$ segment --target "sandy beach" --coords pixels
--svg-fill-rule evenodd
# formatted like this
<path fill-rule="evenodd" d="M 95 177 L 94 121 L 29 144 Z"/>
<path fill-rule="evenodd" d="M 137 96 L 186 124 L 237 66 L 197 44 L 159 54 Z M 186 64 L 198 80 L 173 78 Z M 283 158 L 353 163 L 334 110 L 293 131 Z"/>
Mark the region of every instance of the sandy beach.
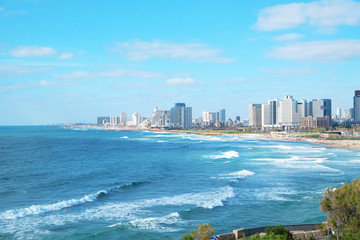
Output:
<path fill-rule="evenodd" d="M 331 140 L 319 138 L 308 137 L 298 133 L 286 133 L 282 134 L 262 133 L 238 133 L 226 132 L 218 130 L 169 130 L 166 132 L 172 132 L 192 134 L 209 135 L 214 135 L 235 136 L 239 136 L 259 138 L 269 139 L 276 140 L 295 141 L 308 142 L 322 144 L 327 148 L 343 148 L 356 149 L 360 149 L 360 140 L 346 140 L 348 139 Z"/>

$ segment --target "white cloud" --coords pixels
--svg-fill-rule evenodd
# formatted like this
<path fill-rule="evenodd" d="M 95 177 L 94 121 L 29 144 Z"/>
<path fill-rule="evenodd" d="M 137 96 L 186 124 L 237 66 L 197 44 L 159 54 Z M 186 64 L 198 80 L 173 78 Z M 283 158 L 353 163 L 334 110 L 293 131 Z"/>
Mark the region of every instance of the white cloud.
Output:
<path fill-rule="evenodd" d="M 167 85 L 171 86 L 188 85 L 192 85 L 196 83 L 195 79 L 194 79 L 190 77 L 185 77 L 187 78 L 178 78 L 168 79 L 166 82 Z"/>
<path fill-rule="evenodd" d="M 9 51 L 10 55 L 17 58 L 38 57 L 56 57 L 59 59 L 65 60 L 69 59 L 74 58 L 75 54 L 67 52 L 65 53 L 59 53 L 59 51 L 51 47 L 28 46 L 19 46 L 15 48 L 14 48 Z"/>
<path fill-rule="evenodd" d="M 24 75 L 37 73 L 47 71 L 51 69 L 53 67 L 47 66 L 36 66 L 28 65 L 30 66 L 22 65 L 8 65 L 0 64 L 0 76 L 9 76 Z"/>
<path fill-rule="evenodd" d="M 0 7 L 0 13 L 6 15 L 13 15 L 26 14 L 27 12 L 28 11 L 22 10 L 8 10 L 3 7 Z"/>
<path fill-rule="evenodd" d="M 69 82 L 50 81 L 46 80 L 40 80 L 42 81 L 33 82 L 28 85 L 31 86 L 42 87 L 59 86 L 70 86 L 75 85 L 75 83 Z"/>
<path fill-rule="evenodd" d="M 275 36 L 274 39 L 278 41 L 291 41 L 298 40 L 304 37 L 304 35 L 293 33 L 289 33 L 291 34 L 286 34 Z"/>
<path fill-rule="evenodd" d="M 356 58 L 360 57 L 360 40 L 337 40 L 335 41 L 322 41 L 300 42 L 295 43 L 280 47 L 276 47 L 267 54 L 267 56 L 275 58 L 290 60 L 312 60 L 316 61 L 325 62 L 336 60 Z"/>
<path fill-rule="evenodd" d="M 49 47 L 29 46 L 20 46 L 10 50 L 10 55 L 14 57 L 47 57 L 57 55 L 58 51 L 53 48 Z"/>
<path fill-rule="evenodd" d="M 328 31 L 334 31 L 336 26 L 345 25 L 354 26 L 360 24 L 360 3 L 352 0 L 322 0 L 308 3 L 295 3 L 279 5 L 262 9 L 259 13 L 258 19 L 254 26 L 255 29 L 262 31 L 268 31 L 293 28 L 302 24 L 308 24 L 317 27 L 321 30 Z"/>
<path fill-rule="evenodd" d="M 56 77 L 66 79 L 87 78 L 119 78 L 123 77 L 140 78 L 160 78 L 164 77 L 164 75 L 160 73 L 142 70 L 126 70 L 118 69 L 120 70 L 106 71 L 97 71 L 93 72 L 85 71 L 76 71 L 66 74 L 59 74 L 54 77 Z"/>
<path fill-rule="evenodd" d="M 311 68 L 297 68 L 286 67 L 282 68 L 260 68 L 259 70 L 266 73 L 277 74 L 285 75 L 292 74 L 302 74 L 302 75 L 315 73 L 319 71 L 318 70 Z"/>
<path fill-rule="evenodd" d="M 72 53 L 62 53 L 58 55 L 58 58 L 61 59 L 65 60 L 68 59 L 74 58 L 74 54 Z"/>
<path fill-rule="evenodd" d="M 148 42 L 135 40 L 128 42 L 123 42 L 117 43 L 115 47 L 110 50 L 118 53 L 123 56 L 129 60 L 133 61 L 137 61 L 146 60 L 152 57 L 166 58 L 179 59 L 183 59 L 191 61 L 198 61 L 203 62 L 207 61 L 219 63 L 226 63 L 235 61 L 235 59 L 226 58 L 222 58 L 220 55 L 222 54 L 222 50 L 210 47 L 204 44 L 196 43 L 174 43 L 162 41 L 156 41 Z"/>

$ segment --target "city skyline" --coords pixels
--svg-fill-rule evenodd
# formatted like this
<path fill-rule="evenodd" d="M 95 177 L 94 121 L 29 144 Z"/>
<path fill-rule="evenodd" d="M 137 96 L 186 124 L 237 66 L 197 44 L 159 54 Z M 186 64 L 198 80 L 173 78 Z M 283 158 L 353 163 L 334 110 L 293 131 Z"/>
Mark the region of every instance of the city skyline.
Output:
<path fill-rule="evenodd" d="M 227 117 L 247 119 L 249 103 L 260 103 L 290 94 L 299 99 L 332 99 L 333 109 L 348 109 L 353 107 L 354 90 L 359 89 L 360 43 L 360 1 L 340 0 L 305 1 L 228 2 L 158 1 L 156 5 L 151 2 L 113 1 L 103 3 L 83 1 L 13 0 L 0 1 L 0 28 L 3 34 L 0 43 L 0 110 L 2 114 L 0 125 L 17 125 L 77 122 L 94 122 L 97 116 L 108 116 L 122 112 L 131 113 L 138 111 L 143 116 L 150 117 L 155 105 L 168 110 L 177 102 L 183 102 L 192 107 L 192 117 L 201 116 L 203 111 L 214 111 L 225 108 Z"/>

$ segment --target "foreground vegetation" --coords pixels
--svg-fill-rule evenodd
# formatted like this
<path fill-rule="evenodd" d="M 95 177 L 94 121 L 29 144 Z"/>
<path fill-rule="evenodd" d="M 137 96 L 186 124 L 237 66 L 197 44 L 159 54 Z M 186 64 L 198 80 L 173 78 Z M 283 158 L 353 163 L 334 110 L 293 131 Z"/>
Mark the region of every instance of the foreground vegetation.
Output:
<path fill-rule="evenodd" d="M 324 232 L 329 227 L 333 230 L 335 230 L 336 236 L 332 236 L 331 239 L 352 240 L 356 240 L 360 239 L 360 178 L 352 181 L 352 183 L 345 183 L 342 187 L 338 188 L 333 187 L 329 188 L 325 191 L 324 196 L 320 201 L 321 206 L 321 210 L 327 213 L 328 217 L 327 224 L 322 225 Z M 241 239 L 254 240 L 293 240 L 292 234 L 281 225 L 274 227 L 270 227 L 266 230 L 266 234 L 262 236 L 259 233 L 252 236 L 243 238 Z M 214 229 L 208 224 L 200 224 L 196 230 L 194 230 L 190 233 L 184 235 L 180 240 L 209 240 L 214 233 Z"/>
<path fill-rule="evenodd" d="M 327 212 L 328 216 L 328 224 L 331 228 L 336 230 L 337 239 L 351 240 L 356 239 L 360 239 L 360 178 L 353 181 L 349 184 L 345 183 L 342 187 L 338 188 L 333 187 L 326 190 L 323 198 L 320 202 L 322 211 Z"/>

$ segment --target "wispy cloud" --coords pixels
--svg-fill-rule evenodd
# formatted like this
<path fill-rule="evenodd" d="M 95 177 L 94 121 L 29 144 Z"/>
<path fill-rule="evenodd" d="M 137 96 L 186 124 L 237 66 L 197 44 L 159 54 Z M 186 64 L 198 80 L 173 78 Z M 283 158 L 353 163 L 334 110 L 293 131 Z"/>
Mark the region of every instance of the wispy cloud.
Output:
<path fill-rule="evenodd" d="M 65 79 L 90 78 L 119 78 L 123 77 L 140 78 L 160 78 L 164 77 L 164 75 L 160 73 L 143 70 L 129 70 L 117 69 L 119 70 L 105 71 L 76 71 L 65 74 L 59 74 L 55 75 L 55 77 Z"/>
<path fill-rule="evenodd" d="M 305 36 L 301 34 L 291 33 L 290 34 L 286 34 L 275 36 L 274 39 L 278 41 L 291 41 L 298 40 L 304 37 Z"/>
<path fill-rule="evenodd" d="M 14 57 L 22 58 L 31 57 L 45 57 L 57 55 L 58 51 L 53 48 L 49 47 L 29 46 L 20 46 L 10 50 L 10 55 Z"/>
<path fill-rule="evenodd" d="M 310 74 L 318 72 L 318 70 L 311 68 L 297 68 L 286 67 L 282 68 L 260 68 L 259 70 L 262 72 L 273 74 L 287 75 L 298 74 L 304 75 L 306 74 Z"/>
<path fill-rule="evenodd" d="M 0 64 L 0 76 L 5 76 L 10 77 L 8 76 L 26 75 L 31 74 L 48 71 L 49 70 L 53 68 L 50 66 L 43 66 L 23 65 L 16 65 Z"/>
<path fill-rule="evenodd" d="M 44 80 L 40 80 L 42 81 L 37 81 L 25 83 L 21 83 L 11 84 L 0 85 L 0 92 L 5 92 L 22 90 L 31 88 L 35 88 L 54 87 L 61 87 L 72 86 L 76 84 L 77 83 L 71 82 L 52 81 Z"/>
<path fill-rule="evenodd" d="M 294 43 L 279 47 L 274 47 L 271 51 L 267 53 L 267 56 L 275 58 L 290 60 L 307 60 L 323 62 L 346 59 L 356 58 L 360 57 L 360 40 L 337 40 L 335 41 L 321 41 L 299 42 Z"/>
<path fill-rule="evenodd" d="M 9 52 L 12 57 L 21 58 L 25 58 L 38 57 L 36 58 L 45 57 L 56 57 L 60 59 L 69 59 L 74 58 L 75 55 L 72 53 L 59 53 L 59 51 L 51 47 L 44 46 L 42 47 L 34 45 L 35 46 L 19 46 L 10 50 Z"/>
<path fill-rule="evenodd" d="M 27 11 L 23 10 L 10 10 L 3 8 L 5 7 L 0 7 L 0 14 L 5 15 L 16 15 L 27 14 Z"/>
<path fill-rule="evenodd" d="M 58 55 L 58 58 L 61 59 L 66 60 L 67 59 L 71 59 L 75 57 L 76 56 L 72 53 L 62 53 Z"/>
<path fill-rule="evenodd" d="M 333 32 L 337 26 L 344 25 L 354 26 L 360 24 L 360 3 L 352 0 L 322 0 L 308 3 L 293 3 L 274 6 L 263 9 L 259 12 L 257 21 L 253 27 L 258 30 L 263 31 L 269 31 L 292 28 L 304 24 L 308 24 L 312 26 L 318 27 L 320 31 Z"/>
<path fill-rule="evenodd" d="M 188 77 L 184 77 L 186 78 L 176 78 L 168 79 L 166 82 L 167 85 L 170 86 L 183 86 L 194 85 L 196 82 L 194 78 Z"/>
<path fill-rule="evenodd" d="M 134 41 L 116 43 L 115 47 L 111 48 L 110 51 L 116 52 L 127 59 L 131 61 L 140 61 L 149 59 L 153 57 L 164 58 L 177 59 L 181 59 L 191 61 L 207 62 L 224 63 L 228 63 L 236 60 L 232 58 L 226 58 L 220 57 L 223 51 L 219 49 L 213 48 L 207 45 L 198 43 L 176 43 L 154 40 L 156 41 L 149 42 L 137 40 L 132 40 Z"/>

